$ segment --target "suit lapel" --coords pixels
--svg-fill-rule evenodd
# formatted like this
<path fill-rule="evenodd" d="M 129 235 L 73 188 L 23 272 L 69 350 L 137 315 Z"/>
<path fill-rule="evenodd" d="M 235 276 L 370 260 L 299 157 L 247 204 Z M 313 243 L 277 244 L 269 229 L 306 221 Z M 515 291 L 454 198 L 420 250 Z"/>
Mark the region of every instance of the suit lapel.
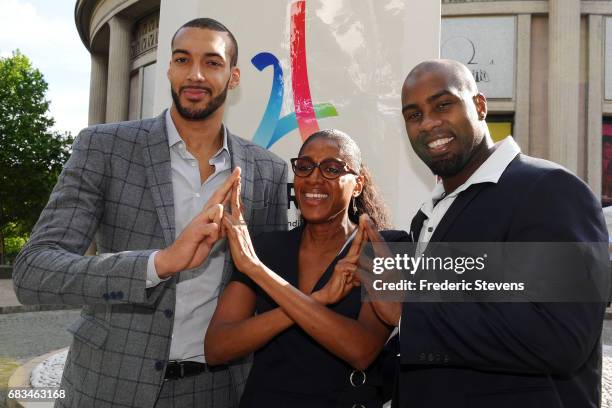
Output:
<path fill-rule="evenodd" d="M 413 218 L 411 222 L 410 230 L 410 234 L 412 242 L 418 242 L 424 221 L 428 218 L 423 211 L 419 209 L 417 213 Z"/>
<path fill-rule="evenodd" d="M 247 159 L 245 150 L 239 138 L 228 131 L 228 147 L 230 152 L 232 171 L 237 167 L 241 167 L 241 198 L 244 208 L 243 216 L 248 223 L 251 219 L 252 209 L 253 190 L 254 170 L 254 162 Z"/>
<path fill-rule="evenodd" d="M 165 119 L 165 111 L 157 117 L 147 137 L 142 138 L 141 143 L 143 151 L 144 165 L 146 170 L 147 180 L 147 186 L 151 192 L 153 200 L 163 232 L 164 238 L 167 245 L 169 245 L 175 240 L 175 224 L 172 179 L 171 178 L 171 165 Z"/>
<path fill-rule="evenodd" d="M 457 217 L 459 216 L 468 205 L 489 183 L 479 183 L 471 186 L 466 190 L 460 193 L 445 214 L 435 230 L 429 242 L 438 242 L 443 241 L 446 235 L 452 226 Z"/>

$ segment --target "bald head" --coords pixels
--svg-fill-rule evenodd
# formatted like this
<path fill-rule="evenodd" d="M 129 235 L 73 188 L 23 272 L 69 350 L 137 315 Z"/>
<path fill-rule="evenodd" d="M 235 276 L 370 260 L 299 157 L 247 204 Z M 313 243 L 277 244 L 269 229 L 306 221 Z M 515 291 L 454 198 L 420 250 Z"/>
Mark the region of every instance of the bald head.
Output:
<path fill-rule="evenodd" d="M 438 76 L 442 79 L 450 86 L 454 87 L 459 93 L 466 92 L 473 94 L 479 93 L 471 71 L 463 64 L 454 60 L 442 59 L 425 61 L 420 63 L 411 70 L 404 82 L 404 87 L 409 86 L 415 83 L 425 75 L 434 75 Z"/>
<path fill-rule="evenodd" d="M 472 73 L 461 63 L 450 60 L 432 60 L 420 63 L 409 73 L 404 82 L 402 90 L 402 110 L 408 135 L 415 152 L 430 168 L 435 174 L 447 179 L 463 173 L 475 159 L 482 156 L 479 152 L 486 152 L 491 142 L 485 120 L 487 112 L 486 98 L 478 92 Z"/>

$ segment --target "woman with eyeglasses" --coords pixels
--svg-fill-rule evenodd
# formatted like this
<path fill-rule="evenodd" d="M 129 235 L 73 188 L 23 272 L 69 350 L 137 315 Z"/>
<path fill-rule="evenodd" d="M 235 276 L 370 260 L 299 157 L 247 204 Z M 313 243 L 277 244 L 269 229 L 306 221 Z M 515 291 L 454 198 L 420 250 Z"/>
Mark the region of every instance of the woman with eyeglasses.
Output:
<path fill-rule="evenodd" d="M 379 389 L 371 384 L 367 369 L 376 360 L 392 330 L 378 318 L 369 301 L 361 303 L 361 293 L 355 272 L 362 245 L 368 237 L 389 226 L 389 217 L 367 170 L 361 163 L 361 153 L 355 142 L 345 133 L 333 129 L 315 132 L 302 145 L 297 158 L 291 159 L 296 199 L 304 221 L 303 225 L 287 232 L 264 233 L 251 241 L 240 211 L 238 182 L 233 191 L 231 201 L 231 214 L 226 213 L 223 222 L 233 259 L 237 270 L 221 296 L 206 335 L 205 353 L 208 364 L 218 364 L 256 353 L 239 407 L 318 407 L 382 407 L 383 401 Z M 382 237 L 388 241 L 408 241 L 408 235 L 402 231 L 381 231 Z"/>

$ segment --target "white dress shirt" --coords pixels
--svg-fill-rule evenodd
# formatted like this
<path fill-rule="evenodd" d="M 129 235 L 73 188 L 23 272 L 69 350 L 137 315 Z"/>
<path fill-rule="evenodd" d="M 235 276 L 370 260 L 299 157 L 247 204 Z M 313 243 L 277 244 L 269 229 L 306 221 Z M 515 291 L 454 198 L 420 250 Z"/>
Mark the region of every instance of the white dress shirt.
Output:
<path fill-rule="evenodd" d="M 200 267 L 179 272 L 176 288 L 176 307 L 173 312 L 174 324 L 169 359 L 174 360 L 185 360 L 204 362 L 204 336 L 217 304 L 224 265 L 226 241 L 221 239 L 213 247 L 207 258 Z M 200 211 L 216 189 L 222 185 L 231 173 L 231 160 L 227 139 L 227 129 L 223 127 L 223 146 L 209 159 L 209 164 L 215 166 L 214 173 L 204 181 L 200 180 L 199 162 L 187 149 L 185 143 L 180 136 L 168 110 L 166 114 L 166 125 L 170 150 L 175 220 L 175 237 L 178 237 L 183 230 Z M 155 269 L 154 253 L 149 257 L 146 287 L 152 287 L 162 282 Z"/>
<path fill-rule="evenodd" d="M 422 205 L 420 209 L 427 217 L 424 222 L 418 240 L 420 244 L 424 244 L 423 248 L 419 245 L 418 252 L 422 253 L 438 225 L 459 194 L 473 185 L 483 183 L 497 183 L 499 179 L 507 167 L 520 151 L 519 147 L 514 141 L 511 135 L 499 142 L 496 149 L 465 182 L 452 192 L 446 195 L 443 184 L 441 180 L 437 182 L 433 190 L 429 199 Z"/>

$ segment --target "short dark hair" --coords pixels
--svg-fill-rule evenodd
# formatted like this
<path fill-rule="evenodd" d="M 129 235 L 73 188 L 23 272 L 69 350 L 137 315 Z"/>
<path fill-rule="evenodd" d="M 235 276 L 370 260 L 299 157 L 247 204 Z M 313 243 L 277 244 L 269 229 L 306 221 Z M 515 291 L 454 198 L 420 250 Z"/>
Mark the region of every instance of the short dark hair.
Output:
<path fill-rule="evenodd" d="M 197 18 L 187 22 L 177 29 L 172 38 L 171 42 L 171 46 L 173 46 L 175 38 L 180 30 L 184 28 L 195 28 L 208 29 L 214 31 L 227 33 L 230 38 L 232 46 L 232 50 L 230 50 L 230 66 L 232 67 L 237 65 L 238 57 L 238 45 L 236 40 L 234 36 L 228 28 L 224 25 L 218 21 L 211 18 Z"/>

